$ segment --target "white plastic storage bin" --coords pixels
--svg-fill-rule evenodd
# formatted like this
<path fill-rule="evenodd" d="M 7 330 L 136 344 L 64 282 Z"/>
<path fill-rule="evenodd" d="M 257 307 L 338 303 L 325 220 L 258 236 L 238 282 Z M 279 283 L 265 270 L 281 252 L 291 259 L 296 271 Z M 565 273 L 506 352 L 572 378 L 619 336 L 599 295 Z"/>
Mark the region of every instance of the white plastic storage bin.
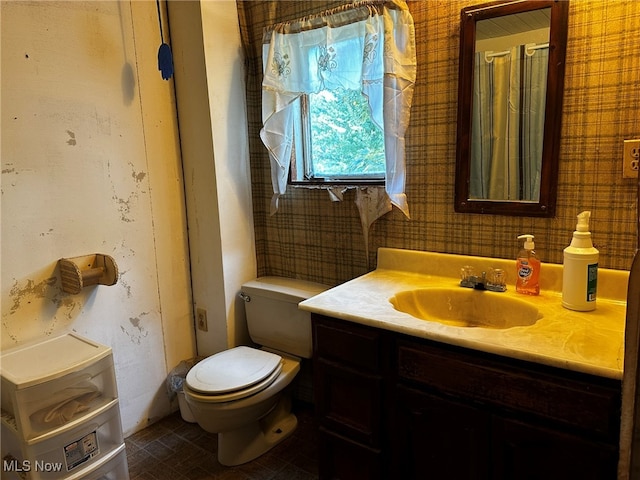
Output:
<path fill-rule="evenodd" d="M 73 474 L 63 480 L 129 480 L 129 476 L 125 445 L 122 445 L 105 457 L 99 462 Z"/>
<path fill-rule="evenodd" d="M 120 419 L 118 400 L 113 400 L 110 404 L 98 409 L 91 415 L 64 426 L 49 435 L 44 440 L 28 442 L 24 442 L 3 424 L 2 429 L 3 471 L 21 471 L 29 480 L 65 479 L 75 472 L 87 469 L 119 448 L 123 445 L 123 437 Z M 6 459 L 11 459 L 11 463 Z"/>
<path fill-rule="evenodd" d="M 44 440 L 48 434 L 70 422 L 99 410 L 118 397 L 111 348 L 71 333 L 36 343 L 17 347 L 3 352 L 0 358 L 2 423 L 11 428 L 25 441 Z"/>

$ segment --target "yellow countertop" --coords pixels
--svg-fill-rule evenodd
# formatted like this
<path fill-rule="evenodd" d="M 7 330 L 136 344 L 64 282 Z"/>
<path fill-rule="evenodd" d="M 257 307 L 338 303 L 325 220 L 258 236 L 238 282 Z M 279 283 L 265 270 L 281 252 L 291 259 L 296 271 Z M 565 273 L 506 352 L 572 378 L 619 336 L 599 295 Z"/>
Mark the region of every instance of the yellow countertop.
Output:
<path fill-rule="evenodd" d="M 562 265 L 542 264 L 539 296 L 522 295 L 515 292 L 515 260 L 498 259 L 384 248 L 378 250 L 378 265 L 376 270 L 326 291 L 300 303 L 299 309 L 413 336 L 524 360 L 615 379 L 621 379 L 624 359 L 624 332 L 626 309 L 626 296 L 629 272 L 599 268 L 597 308 L 590 312 L 579 312 L 566 309 L 561 304 Z M 394 309 L 389 300 L 394 294 L 405 290 L 433 287 L 459 288 L 459 270 L 464 265 L 472 265 L 477 272 L 491 268 L 503 268 L 507 273 L 508 290 L 502 293 L 482 292 L 482 294 L 511 296 L 535 305 L 543 316 L 533 325 L 494 329 L 450 326 L 420 319 Z"/>

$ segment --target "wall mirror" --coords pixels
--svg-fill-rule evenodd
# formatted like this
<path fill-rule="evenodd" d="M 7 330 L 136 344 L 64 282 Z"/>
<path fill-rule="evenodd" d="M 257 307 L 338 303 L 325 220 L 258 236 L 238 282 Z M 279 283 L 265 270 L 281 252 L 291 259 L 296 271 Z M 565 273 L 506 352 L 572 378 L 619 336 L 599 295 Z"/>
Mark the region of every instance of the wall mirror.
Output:
<path fill-rule="evenodd" d="M 555 214 L 556 194 L 568 18 L 568 1 L 535 0 L 498 2 L 464 8 L 461 12 L 461 22 L 455 200 L 455 211 L 460 212 L 547 217 Z"/>

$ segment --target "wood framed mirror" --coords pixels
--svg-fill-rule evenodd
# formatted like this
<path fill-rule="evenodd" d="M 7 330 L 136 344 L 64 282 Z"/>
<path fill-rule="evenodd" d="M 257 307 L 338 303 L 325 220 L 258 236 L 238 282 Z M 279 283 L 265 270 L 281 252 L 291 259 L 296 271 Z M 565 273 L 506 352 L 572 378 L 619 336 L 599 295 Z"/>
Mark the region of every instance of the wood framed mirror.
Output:
<path fill-rule="evenodd" d="M 569 4 L 568 0 L 535 0 L 496 2 L 465 8 L 461 11 L 461 23 L 455 195 L 455 212 L 549 217 L 555 214 L 562 107 Z"/>

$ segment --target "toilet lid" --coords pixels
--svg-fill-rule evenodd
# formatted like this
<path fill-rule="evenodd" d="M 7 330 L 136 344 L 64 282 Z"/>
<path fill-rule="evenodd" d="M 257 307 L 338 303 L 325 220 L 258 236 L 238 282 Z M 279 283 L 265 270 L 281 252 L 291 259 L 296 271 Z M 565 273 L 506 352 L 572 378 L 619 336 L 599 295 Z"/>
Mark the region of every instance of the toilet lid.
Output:
<path fill-rule="evenodd" d="M 210 395 L 220 395 L 248 388 L 255 385 L 263 388 L 267 385 L 259 385 L 266 379 L 273 381 L 281 368 L 282 357 L 273 353 L 244 346 L 240 346 L 219 353 L 205 359 L 195 365 L 187 374 L 186 381 L 189 388 L 197 392 Z"/>

